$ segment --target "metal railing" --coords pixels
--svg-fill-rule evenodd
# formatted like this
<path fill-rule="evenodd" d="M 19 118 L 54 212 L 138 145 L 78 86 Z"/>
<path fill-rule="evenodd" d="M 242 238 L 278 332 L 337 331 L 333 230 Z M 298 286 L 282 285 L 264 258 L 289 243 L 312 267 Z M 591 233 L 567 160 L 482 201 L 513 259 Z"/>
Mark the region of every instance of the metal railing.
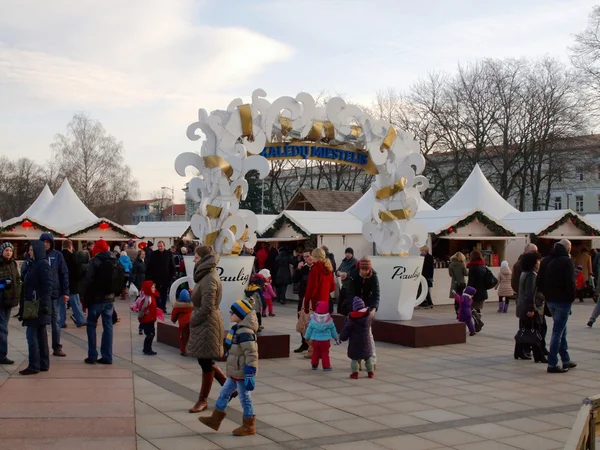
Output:
<path fill-rule="evenodd" d="M 597 428 L 600 421 L 600 416 L 599 412 L 600 406 L 600 394 L 583 400 L 581 408 L 577 416 L 573 427 L 564 448 L 566 450 L 596 450 L 595 440 Z"/>

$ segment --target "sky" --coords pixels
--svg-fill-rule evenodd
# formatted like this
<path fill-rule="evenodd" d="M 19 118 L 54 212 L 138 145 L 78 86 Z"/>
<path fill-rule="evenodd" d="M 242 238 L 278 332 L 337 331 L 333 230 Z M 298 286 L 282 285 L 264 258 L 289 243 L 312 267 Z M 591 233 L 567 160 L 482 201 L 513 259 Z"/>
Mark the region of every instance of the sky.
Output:
<path fill-rule="evenodd" d="M 56 133 L 64 133 L 74 113 L 83 112 L 102 123 L 106 130 L 124 144 L 126 159 L 139 183 L 139 198 L 146 198 L 162 186 L 175 186 L 175 201 L 183 201 L 182 189 L 187 179 L 175 174 L 174 161 L 179 152 L 200 151 L 200 143 L 187 140 L 186 127 L 197 119 L 197 109 L 225 109 L 232 99 L 240 97 L 249 102 L 253 89 L 264 88 L 270 100 L 300 92 L 340 94 L 358 103 L 370 105 L 378 91 L 390 88 L 402 91 L 431 71 L 452 71 L 461 65 L 482 58 L 535 58 L 551 56 L 568 63 L 568 48 L 573 42 L 573 34 L 584 29 L 595 0 L 513 0 L 493 1 L 467 0 L 183 0 L 77 0 L 0 0 L 0 154 L 13 158 L 25 156 L 43 164 L 51 158 L 50 144 Z"/>

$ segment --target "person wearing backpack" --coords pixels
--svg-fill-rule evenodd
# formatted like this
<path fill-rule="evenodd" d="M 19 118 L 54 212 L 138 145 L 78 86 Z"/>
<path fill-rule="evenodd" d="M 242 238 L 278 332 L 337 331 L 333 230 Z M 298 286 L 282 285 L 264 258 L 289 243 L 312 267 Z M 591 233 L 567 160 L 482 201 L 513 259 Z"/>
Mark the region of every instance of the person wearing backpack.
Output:
<path fill-rule="evenodd" d="M 120 294 L 125 278 L 125 273 L 123 267 L 110 250 L 107 242 L 101 239 L 94 244 L 92 253 L 93 257 L 89 264 L 83 287 L 88 308 L 87 323 L 88 349 L 88 356 L 84 361 L 88 364 L 112 364 L 113 324 L 113 316 L 115 296 Z M 96 336 L 97 321 L 101 316 L 102 320 L 101 358 L 98 359 Z"/>
<path fill-rule="evenodd" d="M 475 288 L 477 292 L 473 296 L 473 301 L 472 306 L 474 311 L 473 318 L 475 323 L 476 331 L 479 332 L 484 324 L 481 320 L 481 312 L 484 303 L 488 298 L 487 290 L 494 288 L 498 281 L 486 265 L 481 252 L 477 250 L 473 250 L 470 255 L 470 260 L 466 267 L 469 269 L 467 285 Z"/>

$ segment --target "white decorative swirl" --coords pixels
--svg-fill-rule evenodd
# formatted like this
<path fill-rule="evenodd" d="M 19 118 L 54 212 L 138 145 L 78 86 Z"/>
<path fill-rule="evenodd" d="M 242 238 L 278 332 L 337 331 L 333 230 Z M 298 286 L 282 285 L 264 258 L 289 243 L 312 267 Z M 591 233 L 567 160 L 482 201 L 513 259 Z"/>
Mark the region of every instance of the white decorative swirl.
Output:
<path fill-rule="evenodd" d="M 267 142 L 276 141 L 305 140 L 317 122 L 331 122 L 327 127 L 327 137 L 331 138 L 331 125 L 334 131 L 332 143 L 352 146 L 368 153 L 378 172 L 371 186 L 379 194 L 373 204 L 371 215 L 363 224 L 363 236 L 377 245 L 380 254 L 400 254 L 413 253 L 426 242 L 427 234 L 423 227 L 411 220 L 417 212 L 422 193 L 429 187 L 428 179 L 421 175 L 425 167 L 425 158 L 420 154 L 419 144 L 411 135 L 401 130 L 395 130 L 390 123 L 371 117 L 367 112 L 336 97 L 329 100 L 326 105 L 317 107 L 314 98 L 309 94 L 301 92 L 294 97 L 285 96 L 269 102 L 263 89 L 257 89 L 252 94 L 249 106 L 240 98 L 233 99 L 225 110 L 214 111 L 209 114 L 203 109 L 198 110 L 198 120 L 187 127 L 187 136 L 192 141 L 199 140 L 198 129 L 205 135 L 200 154 L 184 152 L 175 160 L 175 169 L 180 176 L 185 176 L 186 167 L 192 167 L 199 171 L 199 175 L 191 179 L 188 185 L 192 198 L 202 205 L 191 221 L 192 232 L 204 243 L 212 243 L 219 254 L 228 255 L 245 245 L 251 247 L 257 243 L 256 230 L 259 222 L 253 212 L 239 209 L 239 202 L 247 196 L 248 184 L 244 177 L 250 170 L 256 170 L 262 180 L 268 175 L 270 169 L 268 161 L 260 155 Z"/>

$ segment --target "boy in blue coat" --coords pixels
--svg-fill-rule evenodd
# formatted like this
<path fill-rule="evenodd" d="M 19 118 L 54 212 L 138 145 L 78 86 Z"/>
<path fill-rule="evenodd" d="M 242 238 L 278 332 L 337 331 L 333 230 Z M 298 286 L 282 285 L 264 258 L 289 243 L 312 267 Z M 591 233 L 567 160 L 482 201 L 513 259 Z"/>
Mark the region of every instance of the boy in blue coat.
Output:
<path fill-rule="evenodd" d="M 323 371 L 332 371 L 329 352 L 331 339 L 338 340 L 338 334 L 333 321 L 329 313 L 329 306 L 327 302 L 318 302 L 315 312 L 312 316 L 304 336 L 308 342 L 310 339 L 313 349 L 311 361 L 313 371 L 318 369 L 319 359 L 322 359 Z"/>

